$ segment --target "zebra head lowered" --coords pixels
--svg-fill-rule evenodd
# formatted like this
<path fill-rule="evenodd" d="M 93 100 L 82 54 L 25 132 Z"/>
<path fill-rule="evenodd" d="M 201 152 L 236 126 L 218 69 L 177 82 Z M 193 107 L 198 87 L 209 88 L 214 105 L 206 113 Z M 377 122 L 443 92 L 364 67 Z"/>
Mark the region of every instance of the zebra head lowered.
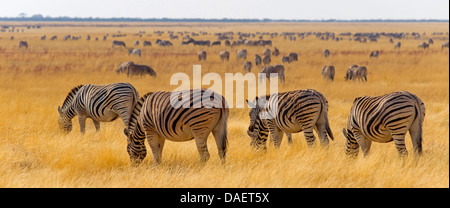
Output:
<path fill-rule="evenodd" d="M 249 113 L 250 120 L 250 124 L 246 133 L 250 136 L 251 140 L 250 146 L 254 147 L 258 150 L 261 146 L 263 149 L 267 149 L 265 145 L 269 134 L 269 130 L 267 126 L 264 122 L 260 117 L 261 113 L 267 111 L 265 107 L 267 98 L 265 99 L 258 99 L 258 97 L 257 97 L 251 102 L 247 100 L 246 101 L 248 105 L 251 109 Z"/>

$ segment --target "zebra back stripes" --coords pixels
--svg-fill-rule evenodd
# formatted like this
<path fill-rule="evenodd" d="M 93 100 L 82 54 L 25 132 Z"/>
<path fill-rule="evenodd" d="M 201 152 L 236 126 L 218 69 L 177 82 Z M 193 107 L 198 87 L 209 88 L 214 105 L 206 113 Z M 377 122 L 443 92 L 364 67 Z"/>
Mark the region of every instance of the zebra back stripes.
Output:
<path fill-rule="evenodd" d="M 257 148 L 261 147 L 265 148 L 265 143 L 269 132 L 276 147 L 280 146 L 283 136 L 282 132 L 291 133 L 297 133 L 303 131 L 309 147 L 314 145 L 315 137 L 313 133 L 314 128 L 319 135 L 321 144 L 325 146 L 329 145 L 328 136 L 334 141 L 334 138 L 329 125 L 328 118 L 328 103 L 326 99 L 320 92 L 310 89 L 306 90 L 301 90 L 278 93 L 273 96 L 268 96 L 256 99 L 252 102 L 246 101 L 252 109 L 249 114 L 250 118 L 250 125 L 248 130 L 248 134 L 252 139 L 251 145 Z M 261 102 L 263 106 L 259 106 L 257 102 Z M 264 118 L 260 116 L 269 115 L 269 117 Z M 258 101 L 258 99 L 263 99 L 263 101 Z"/>
<path fill-rule="evenodd" d="M 394 141 L 396 147 L 399 155 L 404 156 L 408 154 L 405 145 L 405 136 L 408 131 L 410 132 L 415 154 L 420 155 L 422 151 L 422 126 L 425 115 L 425 104 L 415 95 L 406 91 L 400 91 L 376 97 L 365 96 L 356 98 L 350 111 L 347 124 L 347 129 L 343 128 L 343 133 L 347 140 L 346 147 L 346 155 L 357 155 L 360 146 L 362 151 L 367 156 L 373 141 L 383 143 Z"/>
<path fill-rule="evenodd" d="M 139 97 L 138 93 L 134 87 L 128 83 L 113 83 L 115 84 L 103 85 L 93 85 L 89 84 L 85 85 L 80 85 L 72 89 L 68 94 L 63 104 L 62 108 L 58 106 L 58 112 L 60 116 L 58 121 L 60 128 L 66 132 L 70 132 L 72 129 L 72 119 L 77 115 L 80 125 L 80 132 L 84 134 L 85 128 L 85 121 L 88 117 L 92 119 L 97 130 L 100 128 L 100 122 L 109 122 L 114 120 L 120 116 L 127 127 L 129 120 L 133 108 Z"/>
<path fill-rule="evenodd" d="M 133 165 L 138 165 L 146 157 L 146 149 L 144 143 L 146 138 L 152 150 L 154 161 L 156 163 L 160 163 L 165 140 L 178 141 L 188 141 L 194 139 L 202 162 L 206 162 L 209 158 L 209 155 L 206 144 L 208 135 L 212 132 L 215 138 L 218 149 L 219 156 L 224 163 L 227 147 L 227 122 L 229 110 L 225 108 L 226 104 L 225 98 L 210 90 L 200 89 L 194 90 L 186 90 L 174 92 L 167 92 L 159 91 L 147 94 L 140 99 L 133 112 L 128 128 L 124 132 L 128 139 L 128 145 L 127 150 Z M 181 99 L 184 95 L 189 96 L 189 100 L 185 100 Z M 205 98 L 210 98 L 209 101 L 205 102 Z"/>

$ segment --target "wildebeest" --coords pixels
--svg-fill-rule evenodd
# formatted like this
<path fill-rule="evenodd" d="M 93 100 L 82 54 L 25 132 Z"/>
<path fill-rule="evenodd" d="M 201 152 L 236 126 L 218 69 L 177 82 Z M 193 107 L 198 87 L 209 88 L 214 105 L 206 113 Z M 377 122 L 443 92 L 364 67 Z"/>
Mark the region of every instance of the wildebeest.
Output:
<path fill-rule="evenodd" d="M 335 69 L 336 68 L 332 65 L 328 65 L 330 66 L 324 66 L 321 71 L 321 73 L 324 79 L 328 79 L 332 81 L 334 81 Z"/>
<path fill-rule="evenodd" d="M 371 58 L 378 58 L 379 54 L 379 53 L 378 49 L 377 51 L 372 51 L 369 56 Z"/>
<path fill-rule="evenodd" d="M 219 53 L 221 61 L 225 61 L 223 60 L 229 61 L 230 53 L 227 51 L 222 51 Z"/>
<path fill-rule="evenodd" d="M 138 55 L 140 58 L 141 54 L 141 49 L 128 49 L 128 55 L 132 54 L 133 55 Z"/>
<path fill-rule="evenodd" d="M 267 65 L 271 63 L 271 59 L 270 54 L 269 55 L 265 55 L 263 58 L 263 61 L 264 65 Z"/>
<path fill-rule="evenodd" d="M 275 46 L 272 52 L 273 57 L 274 56 L 278 56 L 280 53 L 278 48 L 276 47 Z"/>
<path fill-rule="evenodd" d="M 114 48 L 114 46 L 124 46 L 122 47 L 126 48 L 126 44 L 122 41 L 113 40 L 112 44 L 112 48 Z"/>
<path fill-rule="evenodd" d="M 138 65 L 133 63 L 135 62 L 122 62 L 115 71 L 117 72 L 115 73 L 126 73 L 128 77 L 131 77 L 135 75 L 143 76 L 147 74 L 151 76 L 156 77 L 156 73 L 155 72 L 151 67 L 144 65 Z"/>
<path fill-rule="evenodd" d="M 289 57 L 289 62 L 298 61 L 298 54 L 297 53 L 291 52 L 288 57 Z"/>
<path fill-rule="evenodd" d="M 277 64 L 279 65 L 267 65 L 263 67 L 260 73 L 259 80 L 261 81 L 262 79 L 269 78 L 270 80 L 271 74 L 277 74 L 278 78 L 280 79 L 281 83 L 284 83 L 285 79 L 285 69 L 283 65 Z"/>
<path fill-rule="evenodd" d="M 349 67 L 349 68 L 346 73 L 346 76 L 344 77 L 346 81 L 350 80 L 354 81 L 357 79 L 364 82 L 364 81 L 367 82 L 367 68 L 364 66 L 352 65 L 354 66 Z"/>
<path fill-rule="evenodd" d="M 243 59 L 245 60 L 247 56 L 247 51 L 246 49 L 242 49 L 238 51 L 237 52 L 237 57 L 236 55 L 237 60 Z"/>
<path fill-rule="evenodd" d="M 19 48 L 23 48 L 28 49 L 28 45 L 27 41 L 20 41 L 19 44 Z"/>
<path fill-rule="evenodd" d="M 262 58 L 257 54 L 255 54 L 255 58 L 254 59 L 256 67 L 257 66 L 261 65 L 262 61 Z"/>
<path fill-rule="evenodd" d="M 394 48 L 400 48 L 401 46 L 401 42 L 397 42 L 394 46 Z"/>
<path fill-rule="evenodd" d="M 325 58 L 329 57 L 330 53 L 331 52 L 327 49 L 326 48 L 323 52 Z"/>
<path fill-rule="evenodd" d="M 429 48 L 429 44 L 425 42 L 423 42 L 418 45 L 419 48 L 423 48 L 424 49 Z"/>
<path fill-rule="evenodd" d="M 143 46 L 151 46 L 152 45 L 150 41 L 143 41 Z"/>
<path fill-rule="evenodd" d="M 250 72 L 252 67 L 252 63 L 248 61 L 244 61 L 243 64 L 243 69 L 248 72 Z"/>
<path fill-rule="evenodd" d="M 201 61 L 206 61 L 207 53 L 206 51 L 199 51 L 198 54 L 198 60 Z"/>

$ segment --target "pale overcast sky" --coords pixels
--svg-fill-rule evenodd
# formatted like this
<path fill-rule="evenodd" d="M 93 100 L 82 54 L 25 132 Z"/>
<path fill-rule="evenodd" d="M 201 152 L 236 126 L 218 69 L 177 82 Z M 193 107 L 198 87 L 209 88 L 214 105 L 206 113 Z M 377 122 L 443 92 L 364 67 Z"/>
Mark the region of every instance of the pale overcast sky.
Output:
<path fill-rule="evenodd" d="M 358 19 L 449 19 L 449 0 L 376 0 L 372 1 L 362 0 L 311 0 L 307 1 L 291 0 L 35 0 L 34 0 L 1 0 L 0 17 L 16 17 L 22 12 L 30 16 L 36 14 L 54 17 L 62 16 L 77 17 L 128 17 L 151 18 L 234 18 L 306 19 L 320 20 L 325 19 L 341 19 L 345 20 Z"/>

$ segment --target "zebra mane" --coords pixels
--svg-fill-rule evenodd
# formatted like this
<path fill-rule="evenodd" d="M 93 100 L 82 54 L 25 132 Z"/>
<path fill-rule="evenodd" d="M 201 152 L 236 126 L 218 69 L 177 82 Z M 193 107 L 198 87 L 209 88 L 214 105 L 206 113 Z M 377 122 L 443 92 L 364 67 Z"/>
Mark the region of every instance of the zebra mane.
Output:
<path fill-rule="evenodd" d="M 135 129 L 137 124 L 139 115 L 143 104 L 149 95 L 150 95 L 154 92 L 149 92 L 142 96 L 135 105 L 131 116 L 130 119 L 128 128 L 128 132 L 132 135 L 132 133 Z"/>
<path fill-rule="evenodd" d="M 85 85 L 80 85 L 76 87 L 75 87 L 69 92 L 64 101 L 62 107 L 62 109 L 65 109 L 72 101 L 79 89 Z"/>

